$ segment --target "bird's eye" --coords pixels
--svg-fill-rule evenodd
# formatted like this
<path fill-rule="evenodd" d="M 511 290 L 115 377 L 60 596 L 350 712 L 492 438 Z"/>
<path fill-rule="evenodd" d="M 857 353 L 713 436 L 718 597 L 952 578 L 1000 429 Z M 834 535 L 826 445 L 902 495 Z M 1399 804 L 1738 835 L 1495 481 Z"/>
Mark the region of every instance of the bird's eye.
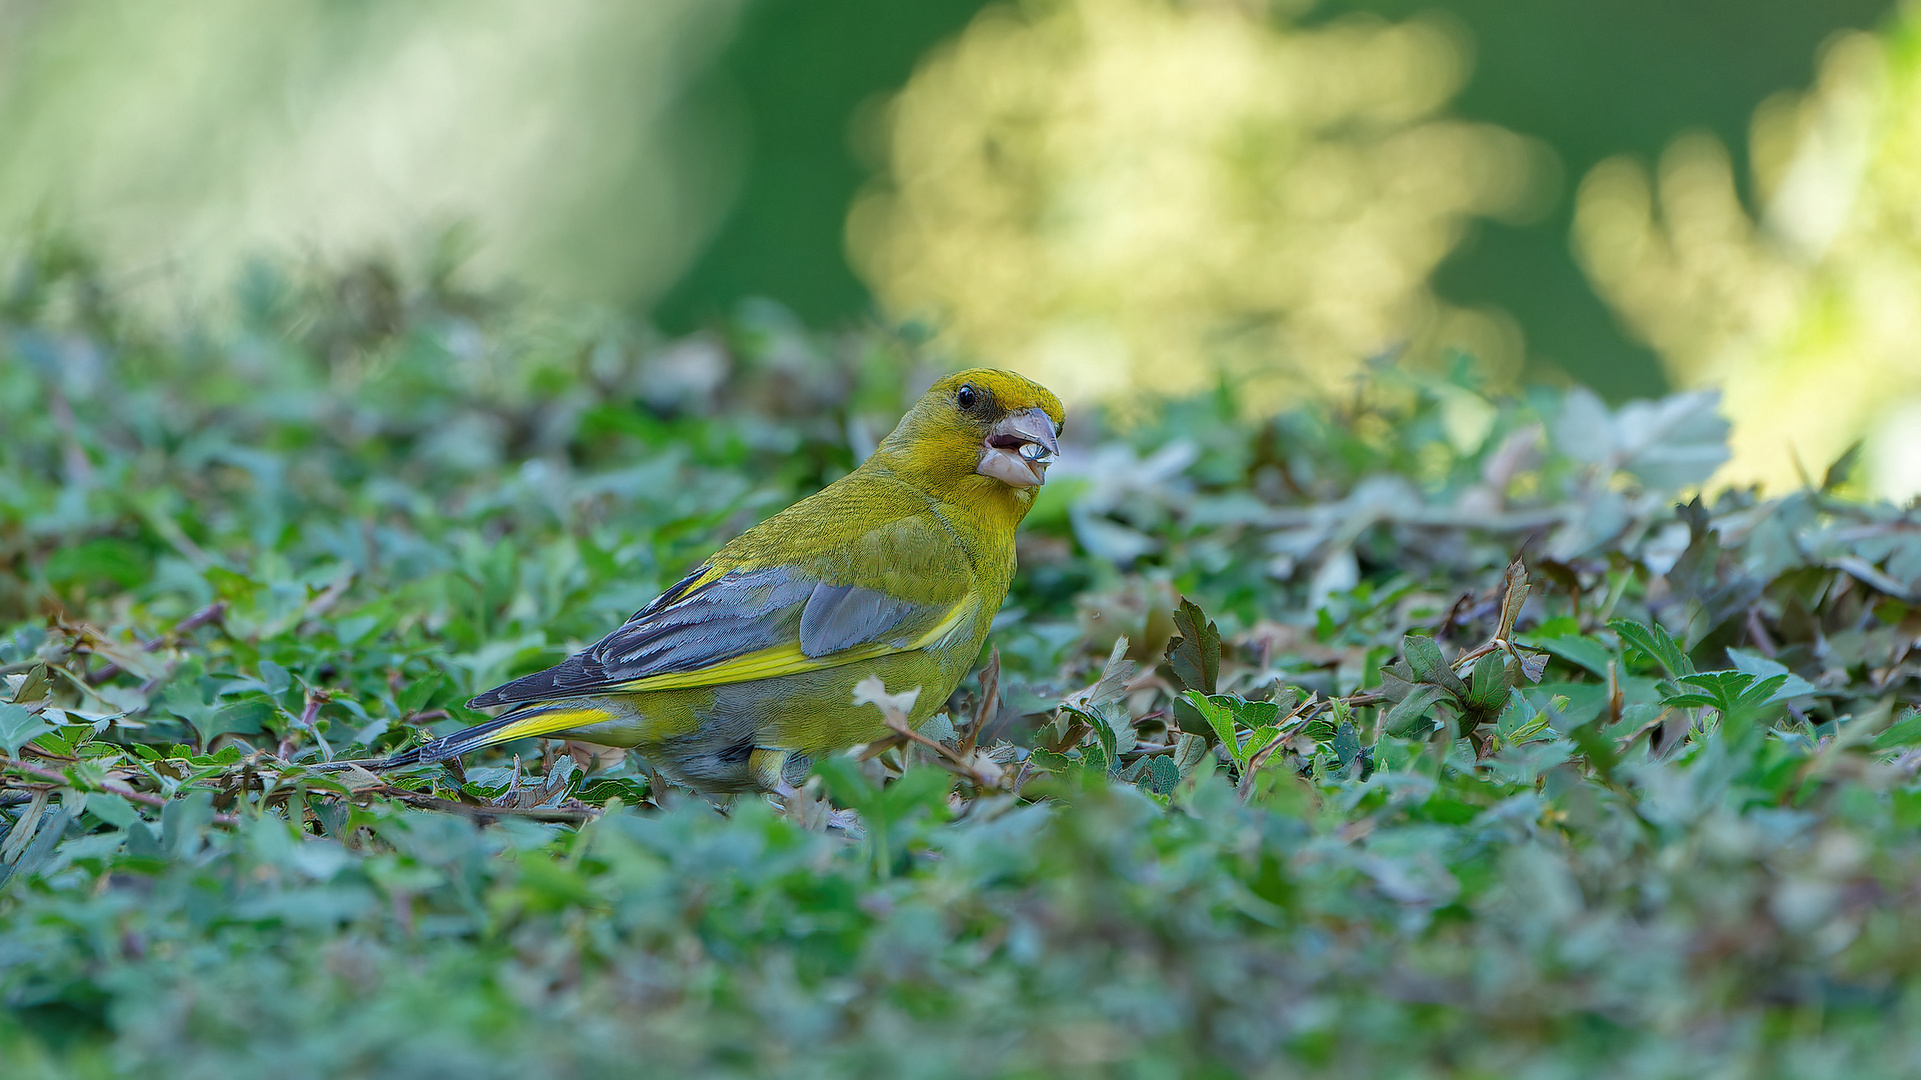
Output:
<path fill-rule="evenodd" d="M 972 410 L 977 403 L 979 393 L 972 385 L 962 385 L 957 392 L 957 403 L 962 410 Z"/>

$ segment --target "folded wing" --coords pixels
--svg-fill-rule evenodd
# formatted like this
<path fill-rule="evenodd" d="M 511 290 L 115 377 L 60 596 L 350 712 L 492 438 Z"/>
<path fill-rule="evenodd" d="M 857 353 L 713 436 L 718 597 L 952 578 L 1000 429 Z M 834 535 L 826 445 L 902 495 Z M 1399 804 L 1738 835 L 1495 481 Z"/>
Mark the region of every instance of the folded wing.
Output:
<path fill-rule="evenodd" d="M 596 694 L 689 688 L 764 678 L 850 663 L 895 652 L 928 647 L 956 630 L 968 616 L 966 593 L 947 598 L 905 599 L 859 585 L 831 583 L 784 566 L 724 572 L 701 567 L 596 644 L 556 666 L 495 688 L 469 701 L 473 708 Z"/>

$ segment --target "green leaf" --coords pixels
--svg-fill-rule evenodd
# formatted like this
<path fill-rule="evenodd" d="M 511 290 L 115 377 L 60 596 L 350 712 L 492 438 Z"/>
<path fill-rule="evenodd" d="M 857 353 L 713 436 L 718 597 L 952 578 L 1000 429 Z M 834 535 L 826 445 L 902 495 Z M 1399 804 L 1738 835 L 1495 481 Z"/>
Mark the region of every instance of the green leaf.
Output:
<path fill-rule="evenodd" d="M 1181 781 L 1180 769 L 1168 755 L 1156 755 L 1146 760 L 1147 768 L 1142 771 L 1140 778 L 1137 782 L 1143 787 L 1163 795 L 1172 793 Z"/>
<path fill-rule="evenodd" d="M 213 820 L 212 793 L 197 789 L 167 803 L 161 813 L 162 833 L 162 845 L 167 854 L 175 858 L 188 857 L 195 853 L 205 840 L 206 830 Z"/>
<path fill-rule="evenodd" d="M 1549 717 L 1545 711 L 1535 712 L 1532 718 L 1519 725 L 1506 737 L 1507 741 L 1518 744 L 1528 741 L 1548 727 Z"/>
<path fill-rule="evenodd" d="M 1523 644 L 1546 651 L 1584 669 L 1599 678 L 1607 678 L 1609 662 L 1615 658 L 1615 651 L 1592 637 L 1575 635 L 1533 638 L 1525 640 Z"/>
<path fill-rule="evenodd" d="M 1267 726 L 1252 731 L 1242 745 L 1235 749 L 1234 756 L 1238 766 L 1245 769 L 1257 754 L 1274 742 L 1279 735 L 1278 727 Z"/>
<path fill-rule="evenodd" d="M 1845 485 L 1854 473 L 1862 457 L 1865 441 L 1857 439 L 1832 463 L 1826 471 L 1822 480 L 1820 490 L 1825 493 L 1833 493 Z"/>
<path fill-rule="evenodd" d="M 29 669 L 13 697 L 13 703 L 25 705 L 37 702 L 46 697 L 50 689 L 50 684 L 47 665 L 39 662 Z"/>
<path fill-rule="evenodd" d="M 877 788 L 861 773 L 859 764 L 844 755 L 824 755 L 813 762 L 812 774 L 821 777 L 829 795 L 834 801 L 857 811 L 863 811 L 876 800 Z"/>
<path fill-rule="evenodd" d="M 145 580 L 151 572 L 150 561 L 145 549 L 128 541 L 111 538 L 101 538 L 58 550 L 46 563 L 44 571 L 48 581 L 56 585 L 86 584 L 103 582 L 129 589 Z"/>
<path fill-rule="evenodd" d="M 1437 642 L 1429 636 L 1410 634 L 1403 638 L 1402 649 L 1404 657 L 1417 681 L 1439 687 L 1458 700 L 1465 701 L 1468 695 L 1468 687 L 1452 669 L 1445 659 Z"/>
<path fill-rule="evenodd" d="M 1030 752 L 1029 759 L 1037 769 L 1058 773 L 1066 773 L 1079 764 L 1074 759 L 1060 753 L 1044 748 L 1037 747 Z"/>
<path fill-rule="evenodd" d="M 54 728 L 38 715 L 19 705 L 7 703 L 0 705 L 0 749 L 4 749 L 8 757 L 17 757 L 22 747 L 42 735 L 51 732 Z"/>
<path fill-rule="evenodd" d="M 1096 737 L 1104 754 L 1104 759 L 1110 770 L 1118 768 L 1119 760 L 1118 738 L 1111 723 L 1098 709 L 1093 712 L 1081 714 L 1090 720 Z"/>
<path fill-rule="evenodd" d="M 1230 701 L 1235 714 L 1236 721 L 1243 727 L 1253 729 L 1274 724 L 1279 717 L 1280 707 L 1279 703 L 1271 701 L 1250 701 L 1231 696 Z"/>
<path fill-rule="evenodd" d="M 1439 703 L 1449 699 L 1448 693 L 1439 687 L 1429 684 L 1417 685 L 1402 701 L 1395 704 L 1382 719 L 1382 730 L 1388 735 L 1404 738 L 1425 735 L 1438 725 L 1428 715 L 1429 711 Z"/>
<path fill-rule="evenodd" d="M 1875 737 L 1872 746 L 1877 750 L 1889 750 L 1921 745 L 1921 709 L 1910 707 L 1903 716 L 1888 728 Z"/>
<path fill-rule="evenodd" d="M 1173 618 L 1177 635 L 1168 642 L 1165 655 L 1174 675 L 1184 688 L 1207 694 L 1213 694 L 1217 686 L 1221 656 L 1221 639 L 1217 626 L 1207 618 L 1205 612 L 1190 600 L 1183 598 Z"/>
<path fill-rule="evenodd" d="M 1780 692 L 1792 676 L 1784 673 L 1771 676 L 1756 682 L 1740 695 L 1733 703 L 1737 711 L 1744 710 L 1759 709 L 1771 702 L 1784 699 Z"/>
<path fill-rule="evenodd" d="M 1677 678 L 1695 673 L 1696 667 L 1665 629 L 1658 625 L 1644 624 L 1625 619 L 1614 619 L 1608 625 L 1620 638 L 1625 646 L 1634 648 L 1661 666 L 1670 677 Z"/>
<path fill-rule="evenodd" d="M 1609 738 L 1603 730 L 1602 723 L 1590 722 L 1573 726 L 1566 734 L 1579 751 L 1605 782 L 1612 784 L 1615 770 L 1619 763 L 1619 752 L 1613 739 Z"/>
<path fill-rule="evenodd" d="M 1710 697 L 1719 708 L 1729 709 L 1755 681 L 1753 676 L 1743 672 L 1729 670 L 1696 673 L 1680 677 L 1679 682 L 1685 685 L 1697 687 Z"/>
<path fill-rule="evenodd" d="M 1351 722 L 1344 722 L 1339 725 L 1330 746 L 1343 767 L 1350 765 L 1360 755 L 1361 747 L 1357 730 Z"/>
<path fill-rule="evenodd" d="M 420 678 L 416 679 L 402 690 L 396 700 L 396 707 L 401 718 L 408 717 L 421 710 L 433 696 L 447 681 L 445 676 L 441 671 L 435 670 Z"/>
<path fill-rule="evenodd" d="M 1477 660 L 1470 674 L 1467 704 L 1478 712 L 1496 714 L 1505 706 L 1514 684 L 1514 676 L 1504 654 L 1496 651 L 1484 655 Z"/>
<path fill-rule="evenodd" d="M 1214 731 L 1218 741 L 1231 750 L 1237 745 L 1235 715 L 1235 698 L 1221 695 L 1204 695 L 1192 689 L 1183 692 L 1182 697 L 1190 703 Z"/>
<path fill-rule="evenodd" d="M 1082 765 L 1096 774 L 1105 774 L 1110 771 L 1114 764 L 1113 760 L 1107 756 L 1099 744 L 1085 746 L 1082 750 Z"/>
<path fill-rule="evenodd" d="M 1793 673 L 1785 666 L 1775 661 L 1744 650 L 1729 648 L 1727 654 L 1735 669 L 1763 679 L 1775 676 L 1785 676 L 1784 680 L 1770 696 L 1770 702 L 1818 694 L 1821 690 L 1816 685 Z"/>
<path fill-rule="evenodd" d="M 1663 704 L 1673 707 L 1697 707 L 1720 708 L 1724 705 L 1721 699 L 1712 695 L 1696 693 L 1681 693 L 1664 697 Z"/>
<path fill-rule="evenodd" d="M 259 734 L 262 730 L 264 721 L 275 714 L 273 703 L 255 698 L 199 711 L 195 715 L 185 717 L 201 737 L 202 745 L 206 746 L 219 736 L 228 734 L 241 735 Z"/>
<path fill-rule="evenodd" d="M 1079 719 L 1089 727 L 1096 741 L 1105 750 L 1105 760 L 1112 762 L 1118 761 L 1121 739 L 1113 723 L 1100 708 L 1086 709 L 1064 703 L 1061 710 Z M 1132 745 L 1133 739 L 1127 744 Z"/>
<path fill-rule="evenodd" d="M 119 828 L 124 828 L 139 820 L 140 816 L 131 803 L 121 796 L 103 792 L 94 792 L 87 795 L 85 809 L 91 812 L 102 821 Z"/>
<path fill-rule="evenodd" d="M 285 667 L 271 660 L 262 660 L 258 666 L 260 679 L 269 694 L 277 697 L 289 689 L 292 683 L 292 676 Z"/>
<path fill-rule="evenodd" d="M 230 602 L 242 601 L 251 598 L 262 586 L 244 576 L 216 565 L 207 567 L 203 572 L 205 579 L 214 589 L 218 598 Z"/>
<path fill-rule="evenodd" d="M 1183 780 L 1197 771 L 1203 763 L 1209 761 L 1209 749 L 1206 740 L 1199 735 L 1183 732 L 1176 741 L 1172 756 L 1175 764 Z"/>

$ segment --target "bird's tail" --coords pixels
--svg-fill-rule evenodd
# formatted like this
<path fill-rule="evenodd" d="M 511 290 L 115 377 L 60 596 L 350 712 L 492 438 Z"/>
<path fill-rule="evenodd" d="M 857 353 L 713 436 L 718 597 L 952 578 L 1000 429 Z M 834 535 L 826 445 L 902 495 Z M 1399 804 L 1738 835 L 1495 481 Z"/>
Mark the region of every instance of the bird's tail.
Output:
<path fill-rule="evenodd" d="M 406 751 L 381 759 L 350 763 L 371 771 L 383 771 L 448 760 L 490 746 L 522 738 L 552 735 L 607 719 L 606 711 L 578 701 L 532 702 L 486 722 L 437 738 Z M 332 767 L 345 767 L 348 762 L 335 762 Z"/>

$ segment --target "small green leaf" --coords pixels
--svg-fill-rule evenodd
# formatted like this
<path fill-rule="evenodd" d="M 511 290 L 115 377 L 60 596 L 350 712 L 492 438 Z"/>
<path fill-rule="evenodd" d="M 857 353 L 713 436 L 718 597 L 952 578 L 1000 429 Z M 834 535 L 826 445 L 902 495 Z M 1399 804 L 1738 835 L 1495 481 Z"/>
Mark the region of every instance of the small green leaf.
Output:
<path fill-rule="evenodd" d="M 1457 699 L 1465 701 L 1468 695 L 1468 687 L 1452 669 L 1446 661 L 1437 642 L 1429 636 L 1410 634 L 1403 638 L 1403 654 L 1417 681 L 1439 687 Z"/>
<path fill-rule="evenodd" d="M 40 717 L 18 704 L 0 704 L 0 745 L 10 757 L 17 757 L 22 747 L 42 735 L 52 731 L 52 726 Z"/>
<path fill-rule="evenodd" d="M 437 670 L 410 683 L 396 698 L 396 707 L 401 717 L 407 717 L 421 710 L 446 681 L 444 674 Z"/>
<path fill-rule="evenodd" d="M 1190 600 L 1183 598 L 1179 608 L 1173 615 L 1177 636 L 1169 641 L 1165 655 L 1174 675 L 1186 689 L 1212 694 L 1216 690 L 1221 656 L 1221 639 L 1217 626 L 1207 618 L 1204 611 Z"/>
<path fill-rule="evenodd" d="M 46 697 L 50 688 L 47 665 L 43 663 L 37 663 L 29 670 L 12 698 L 13 702 L 24 705 L 35 703 Z"/>
<path fill-rule="evenodd" d="M 1275 741 L 1279 735 L 1279 729 L 1270 725 L 1252 731 L 1243 744 L 1235 749 L 1234 755 L 1237 765 L 1245 769 L 1255 756 Z"/>
<path fill-rule="evenodd" d="M 1060 753 L 1044 748 L 1036 748 L 1031 751 L 1029 758 L 1035 768 L 1050 772 L 1063 773 L 1070 771 L 1078 763 L 1072 758 Z"/>
<path fill-rule="evenodd" d="M 1793 673 L 1784 665 L 1756 654 L 1730 647 L 1726 652 L 1735 669 L 1763 679 L 1777 675 L 1787 677 L 1770 696 L 1770 701 L 1775 701 L 1818 694 L 1821 690 L 1816 685 Z"/>
<path fill-rule="evenodd" d="M 1193 774 L 1208 757 L 1208 746 L 1205 739 L 1195 734 L 1183 732 L 1176 741 L 1172 756 L 1180 775 L 1183 779 Z"/>
<path fill-rule="evenodd" d="M 270 695 L 277 696 L 283 693 L 291 686 L 292 676 L 285 667 L 271 660 L 261 660 L 258 666 L 260 680 Z"/>
<path fill-rule="evenodd" d="M 1677 678 L 1695 673 L 1696 669 L 1685 653 L 1664 628 L 1657 625 L 1645 625 L 1625 619 L 1615 619 L 1608 624 L 1626 646 L 1634 648 L 1660 665 L 1669 676 Z"/>
<path fill-rule="evenodd" d="M 216 708 L 209 708 L 193 716 L 185 717 L 201 737 L 203 747 L 209 744 L 217 737 L 227 734 L 244 735 L 257 734 L 263 730 L 263 722 L 275 712 L 271 703 L 260 699 L 251 699 L 232 703 Z"/>
<path fill-rule="evenodd" d="M 1350 765 L 1360 754 L 1361 746 L 1357 732 L 1352 722 L 1344 722 L 1339 725 L 1330 746 L 1343 767 Z"/>
<path fill-rule="evenodd" d="M 1477 660 L 1470 674 L 1467 701 L 1470 706 L 1482 712 L 1496 713 L 1505 706 L 1514 683 L 1514 675 L 1503 653 L 1496 651 L 1484 655 Z"/>
<path fill-rule="evenodd" d="M 1236 744 L 1233 698 L 1219 695 L 1209 696 L 1190 689 L 1184 692 L 1182 697 L 1189 702 L 1210 726 L 1221 743 L 1231 748 Z"/>
<path fill-rule="evenodd" d="M 1555 637 L 1530 638 L 1524 643 L 1541 649 L 1586 670 L 1599 678 L 1606 678 L 1609 663 L 1615 656 L 1614 651 L 1592 637 L 1573 635 Z"/>
<path fill-rule="evenodd" d="M 1280 707 L 1278 703 L 1270 701 L 1249 701 L 1236 698 L 1230 698 L 1237 722 L 1243 727 L 1253 729 L 1274 724 L 1280 713 Z"/>
<path fill-rule="evenodd" d="M 125 828 L 140 819 L 139 814 L 126 799 L 118 795 L 101 792 L 93 792 L 86 797 L 85 809 L 91 812 L 102 821 L 119 828 Z"/>
<path fill-rule="evenodd" d="M 1142 786 L 1163 795 L 1172 793 L 1181 780 L 1181 772 L 1173 760 L 1167 755 L 1157 755 L 1149 759 L 1147 769 L 1143 770 L 1140 782 Z"/>
<path fill-rule="evenodd" d="M 1389 735 L 1402 738 L 1423 735 L 1432 730 L 1435 725 L 1428 713 L 1434 706 L 1448 697 L 1448 693 L 1439 687 L 1429 684 L 1422 684 L 1414 688 L 1406 697 L 1387 712 L 1382 721 L 1382 730 Z"/>
<path fill-rule="evenodd" d="M 1873 747 L 1877 750 L 1889 750 L 1921 744 L 1921 709 L 1910 708 L 1903 716 L 1888 728 L 1875 737 Z"/>
<path fill-rule="evenodd" d="M 1548 727 L 1549 717 L 1545 711 L 1538 712 L 1529 720 L 1519 726 L 1505 738 L 1513 743 L 1520 743 L 1528 741 Z"/>
<path fill-rule="evenodd" d="M 876 788 L 861 772 L 858 764 L 845 755 L 825 755 L 813 762 L 812 773 L 821 777 L 830 797 L 839 804 L 861 812 L 875 800 Z"/>
<path fill-rule="evenodd" d="M 1082 760 L 1085 767 L 1095 773 L 1104 774 L 1109 771 L 1111 759 L 1107 757 L 1099 745 L 1088 745 L 1082 749 Z"/>

